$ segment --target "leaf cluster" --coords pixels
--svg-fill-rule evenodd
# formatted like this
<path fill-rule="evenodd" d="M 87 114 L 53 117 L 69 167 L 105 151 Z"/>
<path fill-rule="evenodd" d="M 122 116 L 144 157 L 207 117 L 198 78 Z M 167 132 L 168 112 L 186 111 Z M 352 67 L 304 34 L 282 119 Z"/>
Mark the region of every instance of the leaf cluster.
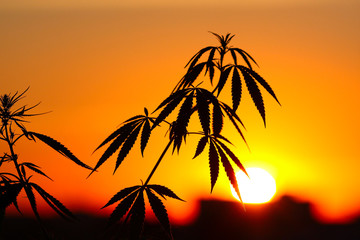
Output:
<path fill-rule="evenodd" d="M 169 143 L 153 168 L 144 185 L 125 188 L 115 195 L 106 206 L 117 201 L 121 201 L 110 217 L 110 222 L 118 220 L 129 210 L 128 217 L 134 218 L 131 225 L 138 237 L 142 229 L 139 223 L 143 221 L 144 215 L 143 192 L 146 192 L 151 205 L 159 205 L 158 210 L 153 209 L 156 215 L 164 211 L 163 205 L 156 200 L 154 192 L 160 195 L 162 194 L 148 184 L 155 171 L 162 160 L 169 146 L 173 143 L 173 154 L 176 149 L 179 154 L 181 146 L 185 143 L 188 136 L 193 135 L 201 136 L 195 152 L 194 158 L 200 155 L 207 146 L 210 172 L 211 190 L 212 191 L 218 178 L 220 162 L 222 164 L 230 182 L 241 199 L 233 165 L 246 173 L 245 169 L 239 159 L 228 146 L 232 143 L 222 135 L 223 126 L 226 121 L 230 122 L 247 145 L 243 132 L 244 126 L 240 118 L 236 113 L 242 100 L 243 86 L 246 87 L 265 125 L 265 108 L 260 86 L 267 92 L 279 103 L 278 99 L 270 86 L 252 67 L 257 64 L 250 54 L 239 48 L 229 46 L 234 35 L 229 34 L 223 35 L 213 34 L 219 42 L 219 46 L 207 46 L 198 51 L 185 66 L 186 72 L 166 99 L 162 101 L 152 113 L 158 116 L 150 117 L 145 107 L 145 115 L 138 115 L 125 121 L 122 125 L 102 142 L 95 151 L 109 143 L 96 165 L 93 171 L 95 171 L 118 150 L 114 173 L 132 148 L 139 135 L 141 135 L 140 149 L 142 154 L 154 129 L 162 125 L 168 125 Z M 227 82 L 231 82 L 231 105 L 220 100 L 220 96 Z M 189 131 L 190 122 L 194 114 L 198 116 L 201 127 L 198 131 Z M 203 71 L 210 81 L 210 89 L 198 87 L 202 83 L 199 76 Z M 170 122 L 167 118 L 178 109 L 175 121 Z M 228 64 L 224 58 L 229 54 L 231 60 Z M 216 81 L 215 76 L 220 76 Z"/>
<path fill-rule="evenodd" d="M 138 239 L 141 233 L 145 218 L 145 208 L 144 191 L 146 194 L 149 202 L 153 212 L 164 229 L 167 233 L 170 238 L 172 239 L 171 229 L 168 217 L 167 211 L 160 198 L 166 199 L 166 197 L 177 199 L 183 201 L 182 199 L 178 197 L 175 193 L 165 186 L 151 184 L 153 185 L 139 185 L 122 189 L 122 190 L 115 194 L 103 208 L 107 207 L 117 202 L 119 202 L 117 206 L 110 216 L 108 224 L 110 225 L 120 220 L 126 215 L 124 222 L 125 224 L 128 219 L 130 219 L 131 230 L 130 233 L 131 239 Z"/>
<path fill-rule="evenodd" d="M 74 215 L 58 200 L 37 184 L 31 181 L 32 175 L 27 173 L 38 174 L 52 180 L 39 166 L 32 162 L 20 162 L 14 148 L 16 142 L 24 138 L 31 141 L 39 140 L 75 163 L 80 166 L 87 169 L 91 170 L 93 169 L 81 161 L 67 148 L 62 144 L 56 140 L 46 135 L 26 130 L 24 123 L 28 123 L 27 118 L 39 115 L 28 112 L 39 104 L 30 107 L 24 106 L 17 108 L 15 107 L 16 103 L 23 98 L 28 89 L 20 93 L 0 95 L 0 115 L 1 121 L 0 136 L 0 140 L 5 142 L 9 146 L 9 151 L 4 153 L 0 160 L 0 167 L 4 164 L 13 164 L 15 168 L 16 172 L 0 172 L 0 218 L 4 217 L 6 208 L 12 204 L 21 212 L 17 203 L 17 198 L 20 192 L 24 190 L 33 211 L 40 223 L 40 217 L 37 208 L 36 200 L 34 192 L 37 192 L 42 199 L 57 213 L 62 217 L 66 219 L 73 219 Z"/>
<path fill-rule="evenodd" d="M 114 173 L 128 154 L 132 148 L 141 131 L 141 146 L 140 144 L 141 151 L 142 155 L 143 154 L 150 136 L 151 132 L 151 126 L 154 122 L 154 119 L 148 116 L 148 109 L 144 108 L 145 115 L 137 115 L 127 120 L 115 131 L 106 138 L 95 150 L 95 151 L 107 144 L 110 143 L 109 146 L 102 155 L 98 161 L 91 174 L 95 171 L 119 149 L 120 149 L 117 158 Z"/>
<path fill-rule="evenodd" d="M 219 163 L 221 162 L 231 184 L 235 190 L 240 200 L 241 200 L 240 191 L 239 193 L 238 184 L 235 176 L 235 172 L 232 166 L 231 161 L 241 170 L 247 175 L 246 170 L 238 158 L 229 148 L 225 143 L 230 144 L 232 143 L 223 136 L 219 135 L 205 135 L 199 140 L 194 157 L 195 158 L 201 154 L 204 150 L 207 145 L 209 146 L 208 156 L 209 160 L 210 171 L 211 179 L 211 192 L 214 187 L 218 177 L 219 171 Z"/>
<path fill-rule="evenodd" d="M 195 54 L 190 60 L 185 67 L 189 67 L 186 73 L 176 86 L 173 92 L 191 87 L 202 71 L 205 69 L 205 75 L 209 74 L 210 84 L 215 86 L 212 92 L 219 96 L 228 80 L 231 79 L 232 109 L 236 111 L 240 103 L 242 92 L 242 81 L 244 81 L 246 85 L 251 97 L 265 124 L 265 111 L 263 99 L 258 84 L 260 84 L 279 104 L 279 102 L 274 92 L 270 86 L 258 73 L 253 70 L 251 63 L 252 62 L 257 65 L 256 61 L 245 51 L 239 48 L 229 46 L 229 44 L 234 35 L 227 34 L 226 36 L 221 36 L 215 33 L 213 33 L 221 44 L 218 46 L 209 46 L 202 49 Z M 230 53 L 232 59 L 232 63 L 225 64 L 224 61 L 225 55 Z M 214 78 L 214 74 L 216 70 L 220 72 L 220 77 L 216 84 L 213 82 Z M 208 56 L 204 61 L 200 62 L 200 59 L 208 52 Z M 245 63 L 244 65 L 239 64 L 239 56 Z"/>

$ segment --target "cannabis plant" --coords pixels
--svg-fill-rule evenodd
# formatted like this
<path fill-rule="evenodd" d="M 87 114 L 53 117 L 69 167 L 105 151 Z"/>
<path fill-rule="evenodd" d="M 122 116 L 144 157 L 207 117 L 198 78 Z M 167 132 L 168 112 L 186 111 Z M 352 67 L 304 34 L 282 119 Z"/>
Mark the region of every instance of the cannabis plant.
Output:
<path fill-rule="evenodd" d="M 132 239 L 140 239 L 145 216 L 145 194 L 155 215 L 170 238 L 172 237 L 167 211 L 162 201 L 167 197 L 182 200 L 166 186 L 155 184 L 150 184 L 150 180 L 167 152 L 172 146 L 172 153 L 179 152 L 186 139 L 193 136 L 199 139 L 194 155 L 194 159 L 206 150 L 210 168 L 210 188 L 212 192 L 217 180 L 221 163 L 231 184 L 240 198 L 234 167 L 238 168 L 247 173 L 239 159 L 230 148 L 231 141 L 221 133 L 226 118 L 245 142 L 242 130 L 244 125 L 236 112 L 240 103 L 243 89 L 245 85 L 265 125 L 265 108 L 259 85 L 266 91 L 278 102 L 277 97 L 267 82 L 253 69 L 253 65 L 257 65 L 254 59 L 244 50 L 229 45 L 234 35 L 228 34 L 224 36 L 212 33 L 219 42 L 219 46 L 209 46 L 202 49 L 195 54 L 186 65 L 187 71 L 167 98 L 150 114 L 146 108 L 143 115 L 137 115 L 127 120 L 103 141 L 96 150 L 109 144 L 98 161 L 93 171 L 95 171 L 116 152 L 118 151 L 114 172 L 116 171 L 130 151 L 138 138 L 140 138 L 140 148 L 142 155 L 152 134 L 159 126 L 168 128 L 168 142 L 152 170 L 146 180 L 140 185 L 125 188 L 116 193 L 104 207 L 117 203 L 117 206 L 110 216 L 109 223 L 113 223 L 124 218 L 124 223 L 130 218 L 130 235 Z M 231 105 L 220 100 L 225 84 L 231 84 L 231 94 L 232 100 Z M 190 132 L 190 120 L 193 115 L 197 115 L 200 122 L 201 128 Z M 202 88 L 203 81 L 210 81 L 209 88 Z M 177 115 L 172 118 L 170 116 L 176 109 L 178 109 Z M 199 77 L 203 71 L 205 77 Z M 231 59 L 227 63 L 224 59 Z"/>
<path fill-rule="evenodd" d="M 4 219 L 5 210 L 9 205 L 13 204 L 20 213 L 20 209 L 17 202 L 17 197 L 22 190 L 24 191 L 30 204 L 31 208 L 43 231 L 46 237 L 46 230 L 43 225 L 37 208 L 35 192 L 58 214 L 66 219 L 71 219 L 75 217 L 60 201 L 46 191 L 43 187 L 32 181 L 33 174 L 38 174 L 52 180 L 35 162 L 25 161 L 19 158 L 15 150 L 15 146 L 22 140 L 27 140 L 34 141 L 39 140 L 49 146 L 53 149 L 82 167 L 92 170 L 93 169 L 82 162 L 70 151 L 63 145 L 49 136 L 28 130 L 25 126 L 29 117 L 35 116 L 41 114 L 36 114 L 30 113 L 38 104 L 30 107 L 26 106 L 16 107 L 16 105 L 23 97 L 28 88 L 23 93 L 5 94 L 0 96 L 0 115 L 1 121 L 0 136 L 0 140 L 8 146 L 8 151 L 4 152 L 0 158 L 0 222 Z M 1 171 L 4 165 L 11 165 L 6 168 L 15 170 L 8 172 Z"/>

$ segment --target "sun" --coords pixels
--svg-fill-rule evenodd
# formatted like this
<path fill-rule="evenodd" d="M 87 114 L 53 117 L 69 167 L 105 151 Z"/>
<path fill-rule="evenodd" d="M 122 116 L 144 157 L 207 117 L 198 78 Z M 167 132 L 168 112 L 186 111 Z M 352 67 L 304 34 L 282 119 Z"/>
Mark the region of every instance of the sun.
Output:
<path fill-rule="evenodd" d="M 244 203 L 249 203 L 256 204 L 265 203 L 270 201 L 274 195 L 276 191 L 276 184 L 274 179 L 268 172 L 261 168 L 254 167 L 252 168 L 246 168 L 247 174 L 248 172 L 249 177 L 241 171 L 236 172 L 236 177 L 238 182 L 240 194 L 242 199 Z M 233 187 L 231 187 L 231 191 L 234 197 L 238 200 L 239 199 Z"/>

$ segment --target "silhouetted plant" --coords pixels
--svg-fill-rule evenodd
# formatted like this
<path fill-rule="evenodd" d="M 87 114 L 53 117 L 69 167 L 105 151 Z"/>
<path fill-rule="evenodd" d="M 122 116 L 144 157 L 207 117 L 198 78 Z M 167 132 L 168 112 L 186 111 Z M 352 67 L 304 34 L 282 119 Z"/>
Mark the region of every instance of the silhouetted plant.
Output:
<path fill-rule="evenodd" d="M 5 94 L 0 96 L 0 115 L 1 121 L 0 136 L 0 140 L 5 142 L 9 148 L 7 152 L 3 153 L 0 159 L 0 167 L 6 164 L 11 164 L 15 168 L 13 172 L 0 172 L 0 222 L 4 217 L 6 208 L 13 204 L 21 214 L 17 201 L 17 198 L 20 192 L 24 190 L 33 212 L 41 227 L 46 237 L 48 237 L 45 229 L 38 212 L 34 190 L 38 193 L 41 197 L 57 214 L 66 219 L 73 219 L 74 215 L 58 200 L 37 184 L 31 181 L 32 174 L 39 174 L 51 180 L 53 180 L 43 172 L 39 166 L 32 162 L 25 162 L 20 160 L 15 152 L 15 144 L 22 139 L 26 139 L 32 141 L 40 140 L 49 146 L 53 149 L 82 167 L 92 170 L 93 169 L 82 162 L 63 145 L 49 136 L 27 130 L 24 124 L 28 122 L 26 118 L 42 114 L 31 114 L 29 111 L 33 109 L 39 104 L 29 107 L 25 105 L 16 109 L 15 104 L 24 97 L 25 92 L 29 89 L 27 89 L 20 94 Z"/>
<path fill-rule="evenodd" d="M 252 63 L 257 64 L 253 58 L 242 49 L 229 46 L 230 41 L 235 36 L 230 34 L 223 36 L 213 33 L 221 45 L 205 47 L 195 54 L 186 65 L 187 70 L 170 95 L 157 107 L 153 113 L 158 113 L 157 117 L 150 117 L 147 109 L 145 107 L 145 115 L 138 115 L 127 120 L 107 138 L 103 141 L 95 151 L 107 144 L 110 144 L 98 161 L 93 171 L 95 171 L 118 150 L 114 173 L 132 148 L 140 134 L 140 148 L 142 154 L 154 129 L 160 125 L 168 125 L 169 141 L 145 182 L 140 186 L 129 187 L 118 192 L 104 207 L 119 202 L 109 219 L 109 225 L 125 216 L 124 223 L 130 218 L 130 234 L 132 239 L 138 239 L 141 234 L 145 213 L 144 191 L 145 192 L 155 215 L 168 234 L 172 238 L 167 212 L 161 200 L 155 194 L 165 198 L 166 196 L 182 200 L 165 186 L 148 184 L 151 178 L 171 145 L 178 152 L 188 136 L 193 135 L 201 136 L 193 158 L 199 156 L 208 145 L 208 154 L 210 170 L 211 192 L 214 187 L 218 176 L 220 163 L 222 164 L 230 182 L 241 200 L 233 164 L 247 174 L 245 169 L 238 158 L 228 146 L 232 144 L 225 136 L 221 135 L 225 116 L 229 120 L 246 143 L 242 130 L 243 124 L 236 112 L 241 100 L 244 82 L 253 101 L 265 124 L 265 108 L 261 92 L 258 83 L 279 103 L 275 94 L 268 84 L 252 67 Z M 231 80 L 232 107 L 218 99 L 229 79 Z M 195 132 L 189 131 L 190 118 L 196 112 L 202 128 Z M 204 70 L 209 77 L 211 89 L 200 88 L 199 77 Z M 179 109 L 176 120 L 171 122 L 166 120 L 177 107 Z M 225 56 L 230 53 L 232 62 L 224 63 Z M 215 71 L 220 73 L 217 81 L 215 81 Z M 240 59 L 244 61 L 245 65 L 238 64 Z"/>

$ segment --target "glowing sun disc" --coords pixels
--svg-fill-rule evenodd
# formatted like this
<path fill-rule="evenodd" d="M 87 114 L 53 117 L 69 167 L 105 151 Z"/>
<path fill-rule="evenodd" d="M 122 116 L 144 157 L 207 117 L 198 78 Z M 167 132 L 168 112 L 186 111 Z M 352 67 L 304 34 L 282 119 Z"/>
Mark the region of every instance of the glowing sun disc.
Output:
<path fill-rule="evenodd" d="M 246 170 L 249 176 L 247 178 L 246 174 L 239 170 L 236 174 L 236 178 L 238 182 L 240 194 L 242 199 L 244 203 L 262 203 L 269 202 L 275 194 L 276 190 L 276 184 L 274 179 L 268 172 L 263 169 L 259 168 L 247 168 Z M 239 199 L 233 187 L 231 185 L 231 191 L 234 197 L 238 200 Z"/>

